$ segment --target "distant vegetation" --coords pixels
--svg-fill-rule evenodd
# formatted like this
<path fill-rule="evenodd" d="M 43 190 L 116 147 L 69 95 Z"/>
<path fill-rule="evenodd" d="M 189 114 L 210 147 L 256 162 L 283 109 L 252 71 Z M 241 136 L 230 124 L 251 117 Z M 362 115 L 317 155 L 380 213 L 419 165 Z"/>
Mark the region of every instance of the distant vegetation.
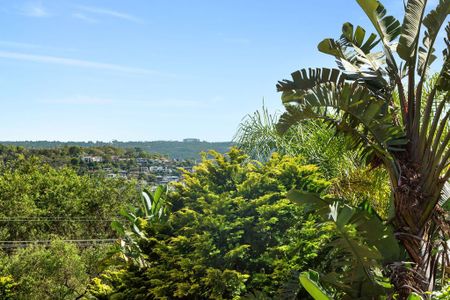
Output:
<path fill-rule="evenodd" d="M 193 160 L 176 159 L 171 159 L 156 153 L 150 153 L 140 148 L 133 148 L 131 149 L 114 147 L 110 145 L 106 146 L 85 147 L 75 146 L 68 146 L 52 148 L 25 148 L 21 146 L 8 146 L 0 145 L 0 158 L 4 163 L 16 161 L 20 156 L 27 160 L 35 158 L 38 158 L 41 163 L 46 163 L 55 168 L 69 167 L 74 170 L 79 175 L 83 175 L 87 174 L 98 177 L 134 179 L 139 180 L 140 184 L 157 185 L 179 180 L 180 176 L 180 168 L 191 170 L 193 164 Z"/>
<path fill-rule="evenodd" d="M 76 146 L 83 147 L 103 147 L 107 146 L 117 148 L 135 149 L 135 148 L 158 154 L 167 156 L 171 158 L 182 159 L 200 159 L 200 153 L 210 150 L 214 150 L 220 153 L 225 153 L 232 146 L 233 142 L 212 142 L 200 141 L 196 139 L 187 139 L 184 141 L 148 141 L 138 142 L 128 141 L 130 142 L 113 141 L 110 143 L 97 141 L 95 142 L 70 142 L 48 141 L 6 141 L 0 142 L 0 144 L 6 145 L 19 146 L 34 149 L 47 149 L 51 148 Z"/>
<path fill-rule="evenodd" d="M 50 150 L 37 156 L 23 149 L 1 147 L 0 152 L 0 249 L 0 299 L 74 299 L 84 294 L 87 283 L 101 271 L 102 262 L 111 250 L 117 235 L 110 226 L 112 220 L 120 219 L 120 211 L 136 203 L 138 192 L 136 182 L 119 178 L 108 178 L 77 173 L 77 169 L 70 162 L 69 156 L 60 155 L 63 151 Z M 44 161 L 52 162 L 53 166 Z"/>

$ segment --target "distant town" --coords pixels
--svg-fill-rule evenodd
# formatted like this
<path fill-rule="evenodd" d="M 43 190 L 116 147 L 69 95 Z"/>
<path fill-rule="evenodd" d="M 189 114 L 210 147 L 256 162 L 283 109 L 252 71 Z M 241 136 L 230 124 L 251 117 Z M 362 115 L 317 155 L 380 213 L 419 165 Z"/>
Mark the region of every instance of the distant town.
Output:
<path fill-rule="evenodd" d="M 92 173 L 104 176 L 108 178 L 115 178 L 134 179 L 143 185 L 149 185 L 155 187 L 159 185 L 166 185 L 172 182 L 180 181 L 181 169 L 188 172 L 192 172 L 193 161 L 181 159 L 172 159 L 164 157 L 156 158 L 136 157 L 138 158 L 124 157 L 114 155 L 108 158 L 97 156 L 88 155 L 80 157 L 81 163 L 87 165 L 90 173 Z"/>
<path fill-rule="evenodd" d="M 55 148 L 76 146 L 84 148 L 89 147 L 114 147 L 124 149 L 133 149 L 138 148 L 151 153 L 156 153 L 175 159 L 192 159 L 196 160 L 200 159 L 200 153 L 209 150 L 214 150 L 220 153 L 225 153 L 234 144 L 231 142 L 211 142 L 203 141 L 197 138 L 186 138 L 181 141 L 120 141 L 114 140 L 110 142 L 97 141 L 79 142 L 71 141 L 67 142 L 55 141 L 0 141 L 0 144 L 12 146 L 18 146 L 30 149 L 50 149 Z"/>
<path fill-rule="evenodd" d="M 146 186 L 152 189 L 160 185 L 169 185 L 174 182 L 180 181 L 183 172 L 192 172 L 192 168 L 200 158 L 200 153 L 212 150 L 223 153 L 229 149 L 232 144 L 228 142 L 220 143 L 209 143 L 196 138 L 187 138 L 182 141 L 132 142 L 122 142 L 114 141 L 109 143 L 101 142 L 75 142 L 35 141 L 0 142 L 0 157 L 4 162 L 16 160 L 21 155 L 28 159 L 36 157 L 42 162 L 57 168 L 71 167 L 80 175 L 100 176 L 104 178 L 134 180 L 141 186 Z"/>

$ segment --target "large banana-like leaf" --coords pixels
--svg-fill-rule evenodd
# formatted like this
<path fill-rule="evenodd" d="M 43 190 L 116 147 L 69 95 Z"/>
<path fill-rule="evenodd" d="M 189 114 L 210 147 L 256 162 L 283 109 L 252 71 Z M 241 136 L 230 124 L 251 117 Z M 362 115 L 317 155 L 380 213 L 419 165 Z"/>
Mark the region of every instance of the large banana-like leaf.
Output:
<path fill-rule="evenodd" d="M 355 55 L 351 53 L 347 53 L 347 47 L 354 47 L 360 49 L 363 54 L 368 54 L 380 41 L 375 34 L 371 34 L 365 41 L 366 33 L 365 29 L 359 26 L 354 31 L 354 26 L 348 22 L 343 24 L 341 37 L 339 41 L 336 41 L 332 39 L 324 39 L 318 46 L 318 50 L 326 54 L 332 55 L 338 58 L 347 60 L 353 63 Z"/>
<path fill-rule="evenodd" d="M 365 41 L 365 29 L 359 26 L 354 31 L 354 26 L 348 22 L 343 24 L 341 37 L 338 41 L 328 38 L 319 43 L 318 48 L 319 51 L 337 58 L 346 71 L 354 72 L 360 69 L 363 65 L 367 65 L 367 57 L 370 57 L 369 53 L 380 41 L 375 34 L 371 34 Z M 378 69 L 377 67 L 372 69 Z"/>
<path fill-rule="evenodd" d="M 428 14 L 423 20 L 423 24 L 426 29 L 424 33 L 423 43 L 423 47 L 419 47 L 418 60 L 418 73 L 422 76 L 428 67 L 436 58 L 433 47 L 438 34 L 440 29 L 445 21 L 447 17 L 450 13 L 450 0 L 440 0 L 437 6 L 432 10 Z"/>
<path fill-rule="evenodd" d="M 359 48 L 366 54 L 370 53 L 370 52 L 381 40 L 377 40 L 377 36 L 372 33 L 365 42 L 365 36 L 366 32 L 365 29 L 359 26 L 354 30 L 354 26 L 351 23 L 347 22 L 343 24 L 342 32 L 342 37 L 341 42 L 345 43 L 349 43 Z"/>
<path fill-rule="evenodd" d="M 414 58 L 415 52 L 419 37 L 421 24 L 425 9 L 426 4 L 426 0 L 409 0 L 407 4 L 403 23 L 402 30 L 397 49 L 398 55 L 404 60 L 409 62 Z"/>
<path fill-rule="evenodd" d="M 400 249 L 391 227 L 385 225 L 378 215 L 365 209 L 357 207 L 352 207 L 344 204 L 338 199 L 322 197 L 318 194 L 295 190 L 288 192 L 287 198 L 295 203 L 303 206 L 307 212 L 313 212 L 326 220 L 334 222 L 339 232 L 344 233 L 350 229 L 345 227 L 349 225 L 354 225 L 358 230 L 359 237 L 355 238 L 352 244 L 359 244 L 361 236 L 370 249 L 360 250 L 366 254 L 365 258 L 360 257 L 362 262 L 368 258 L 379 259 L 386 263 L 391 262 L 398 258 L 400 254 Z M 349 239 L 353 239 L 350 233 Z M 357 246 L 358 249 L 363 246 Z M 356 252 L 355 255 L 360 255 Z"/>
<path fill-rule="evenodd" d="M 320 286 L 318 273 L 310 270 L 306 272 L 302 272 L 299 277 L 300 282 L 302 285 L 311 296 L 316 300 L 332 300 L 333 298 L 326 293 L 324 289 Z"/>
<path fill-rule="evenodd" d="M 336 262 L 335 267 L 346 266 L 345 270 L 345 274 L 331 273 L 325 276 L 324 280 L 329 283 L 343 288 L 347 287 L 349 291 L 356 288 L 367 296 L 376 294 L 383 290 L 386 286 L 377 282 L 377 277 L 374 272 L 375 269 L 380 268 L 381 264 L 392 262 L 399 258 L 400 250 L 394 236 L 391 228 L 383 224 L 376 214 L 371 214 L 366 210 L 348 206 L 335 199 L 323 199 L 320 195 L 302 192 L 303 191 L 292 191 L 288 193 L 288 198 L 294 202 L 305 207 L 308 210 L 313 210 L 319 213 L 326 222 L 333 222 L 337 237 L 328 244 L 341 253 L 341 261 Z"/>
<path fill-rule="evenodd" d="M 443 51 L 443 58 L 444 62 L 443 65 L 437 85 L 438 90 L 445 92 L 447 92 L 447 96 L 450 89 L 450 24 L 448 24 L 445 29 L 446 31 L 446 35 L 445 42 L 446 46 L 444 50 Z"/>
<path fill-rule="evenodd" d="M 358 3 L 364 11 L 374 26 L 377 31 L 379 35 L 382 39 L 384 44 L 387 45 L 392 41 L 400 34 L 401 30 L 401 26 L 398 20 L 391 16 L 386 16 L 386 11 L 383 5 L 379 1 L 375 0 L 357 0 Z"/>
<path fill-rule="evenodd" d="M 367 159 L 369 163 L 373 157 L 373 153 L 384 153 L 382 149 L 368 138 L 366 133 L 359 131 L 352 125 L 342 120 L 336 115 L 332 115 L 328 116 L 312 111 L 311 107 L 305 106 L 298 106 L 288 105 L 286 108 L 286 112 L 281 116 L 280 121 L 277 125 L 277 130 L 282 134 L 286 132 L 290 127 L 304 120 L 311 119 L 320 119 L 322 120 L 331 127 L 335 129 L 337 133 L 343 134 L 347 139 L 346 143 L 349 148 L 356 149 L 362 148 L 364 150 L 359 153 L 361 157 Z"/>
<path fill-rule="evenodd" d="M 286 102 L 298 104 L 302 108 L 297 110 L 290 108 L 280 119 L 280 128 L 285 128 L 298 121 L 298 119 L 325 117 L 327 112 L 330 115 L 340 116 L 340 123 L 352 125 L 356 130 L 360 129 L 368 135 L 367 139 L 373 141 L 382 150 L 399 150 L 398 146 L 405 144 L 404 134 L 401 128 L 393 125 L 392 115 L 388 108 L 388 104 L 383 100 L 373 97 L 369 90 L 357 84 L 344 83 L 338 86 L 332 82 L 320 84 L 308 90 L 299 92 L 293 90 Z"/>
<path fill-rule="evenodd" d="M 288 102 L 292 101 L 291 96 L 298 99 L 297 95 L 302 94 L 308 90 L 321 83 L 329 82 L 333 82 L 337 84 L 344 83 L 345 77 L 340 71 L 336 69 L 322 68 L 310 68 L 308 69 L 303 69 L 295 72 L 291 74 L 293 80 L 287 80 L 279 81 L 276 87 L 278 92 L 283 92 L 282 97 L 282 102 Z"/>
<path fill-rule="evenodd" d="M 370 90 L 356 83 L 352 84 L 347 83 L 337 86 L 331 82 L 320 84 L 309 90 L 297 92 L 296 90 L 285 92 L 285 103 L 286 111 L 280 118 L 276 128 L 282 133 L 286 132 L 291 126 L 307 119 L 320 119 L 349 139 L 349 147 L 357 150 L 361 150 L 360 155 L 368 163 L 383 161 L 392 179 L 397 180 L 400 172 L 393 158 L 393 151 L 403 151 L 407 142 L 403 129 L 395 124 L 392 119 L 395 114 L 391 110 L 386 102 L 371 95 Z"/>
<path fill-rule="evenodd" d="M 392 52 L 392 46 L 391 42 L 397 38 L 401 31 L 401 26 L 399 21 L 392 16 L 386 16 L 386 10 L 382 4 L 377 0 L 357 0 L 358 3 L 364 11 L 369 18 L 376 30 L 378 34 L 381 38 L 383 45 L 383 49 L 385 53 L 388 70 L 387 68 L 389 74 L 394 77 L 398 76 L 398 68 L 394 56 Z"/>
<path fill-rule="evenodd" d="M 386 63 L 384 52 L 369 53 L 380 41 L 375 34 L 371 34 L 365 41 L 365 30 L 358 25 L 355 31 L 352 24 L 347 22 L 342 26 L 342 35 L 338 41 L 328 38 L 319 43 L 318 48 L 323 53 L 334 56 L 337 60 L 338 66 L 345 74 L 347 80 L 356 81 L 362 84 L 375 92 L 379 93 L 388 90 L 388 83 L 386 79 L 388 73 L 385 69 Z"/>

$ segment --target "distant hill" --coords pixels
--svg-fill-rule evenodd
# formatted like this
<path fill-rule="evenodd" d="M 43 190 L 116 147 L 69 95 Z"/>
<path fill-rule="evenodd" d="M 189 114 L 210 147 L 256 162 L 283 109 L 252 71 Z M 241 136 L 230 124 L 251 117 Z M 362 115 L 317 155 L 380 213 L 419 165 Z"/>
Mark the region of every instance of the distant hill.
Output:
<path fill-rule="evenodd" d="M 104 142 L 70 142 L 48 141 L 0 141 L 0 144 L 6 145 L 21 146 L 25 148 L 36 149 L 43 149 L 69 146 L 92 147 L 110 146 L 122 148 L 139 148 L 146 151 L 166 155 L 171 158 L 186 159 L 200 159 L 200 152 L 211 150 L 214 150 L 220 153 L 224 153 L 234 144 L 231 142 L 212 142 L 200 141 L 197 139 L 186 139 L 183 141 L 160 141 L 128 142 L 114 141 L 110 143 Z"/>

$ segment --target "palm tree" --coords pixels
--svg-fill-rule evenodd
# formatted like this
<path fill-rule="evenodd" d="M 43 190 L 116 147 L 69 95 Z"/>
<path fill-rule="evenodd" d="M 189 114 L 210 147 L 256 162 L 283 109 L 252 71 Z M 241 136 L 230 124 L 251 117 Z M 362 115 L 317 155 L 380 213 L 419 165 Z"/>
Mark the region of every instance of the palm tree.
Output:
<path fill-rule="evenodd" d="M 403 24 L 393 17 L 387 15 L 384 7 L 378 0 L 356 0 L 373 25 L 377 34 L 367 35 L 362 27 L 344 23 L 340 39 L 325 39 L 318 46 L 319 51 L 336 57 L 338 68 L 326 68 L 304 69 L 292 73 L 292 80 L 283 80 L 276 85 L 287 111 L 281 116 L 278 127 L 282 133 L 294 124 L 306 119 L 320 119 L 347 137 L 354 148 L 359 150 L 362 158 L 373 166 L 383 166 L 389 174 L 395 212 L 391 220 L 397 238 L 407 252 L 410 262 L 398 262 L 391 266 L 391 278 L 402 298 L 414 291 L 422 294 L 433 287 L 438 266 L 449 266 L 449 254 L 446 241 L 449 237 L 450 231 L 445 212 L 441 207 L 443 199 L 442 192 L 450 176 L 450 111 L 449 107 L 450 67 L 450 23 L 446 20 L 450 12 L 450 0 L 440 0 L 436 6 L 428 12 L 427 0 L 410 0 L 406 2 Z M 442 66 L 436 75 L 431 76 L 430 65 L 436 60 L 435 43 L 444 24 L 445 34 Z"/>

